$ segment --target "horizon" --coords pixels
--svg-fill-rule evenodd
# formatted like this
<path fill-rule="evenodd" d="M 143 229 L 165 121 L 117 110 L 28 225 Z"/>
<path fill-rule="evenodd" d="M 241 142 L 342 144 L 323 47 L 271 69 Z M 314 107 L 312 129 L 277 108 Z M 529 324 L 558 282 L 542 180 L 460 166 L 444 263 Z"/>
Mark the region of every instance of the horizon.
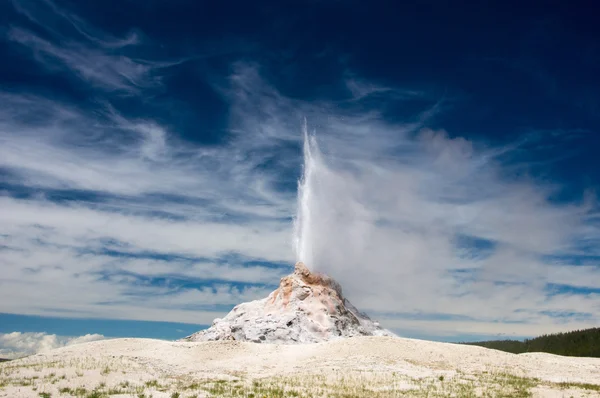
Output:
<path fill-rule="evenodd" d="M 299 259 L 338 280 L 350 302 L 399 336 L 440 341 L 519 339 L 600 326 L 600 159 L 597 155 L 600 144 L 600 34 L 591 5 L 494 2 L 459 8 L 440 1 L 418 0 L 401 4 L 310 1 L 302 6 L 271 1 L 210 4 L 205 2 L 116 0 L 93 4 L 64 0 L 12 0 L 0 3 L 0 53 L 6 61 L 0 67 L 0 351 L 0 357 L 90 339 L 117 337 L 181 338 L 211 324 L 240 303 L 266 297 Z"/>

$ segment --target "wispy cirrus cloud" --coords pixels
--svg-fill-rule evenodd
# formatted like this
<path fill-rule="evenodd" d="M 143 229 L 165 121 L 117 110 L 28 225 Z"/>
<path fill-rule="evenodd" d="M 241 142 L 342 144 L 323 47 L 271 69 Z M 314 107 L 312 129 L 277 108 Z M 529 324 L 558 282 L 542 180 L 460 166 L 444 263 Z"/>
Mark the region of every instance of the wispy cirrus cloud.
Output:
<path fill-rule="evenodd" d="M 136 312 L 136 319 L 155 319 L 155 308 L 171 310 L 170 315 L 159 319 L 183 319 L 206 324 L 223 311 L 223 307 L 260 297 L 268 291 L 265 287 L 285 273 L 285 267 L 271 265 L 291 261 L 288 220 L 293 210 L 290 193 L 278 192 L 270 187 L 276 177 L 272 173 L 256 171 L 263 157 L 248 157 L 237 140 L 219 149 L 190 145 L 154 119 L 126 117 L 103 95 L 92 110 L 31 93 L 2 92 L 1 97 L 6 105 L 0 113 L 0 128 L 3 207 L 2 249 L 8 255 L 3 258 L 5 295 L 20 304 L 4 306 L 1 311 L 34 314 L 129 318 Z M 33 3 L 15 2 L 16 8 L 31 21 L 48 31 L 47 38 L 20 27 L 11 27 L 8 38 L 32 50 L 43 67 L 54 66 L 75 72 L 84 84 L 103 90 L 118 90 L 132 95 L 154 88 L 157 80 L 150 72 L 151 68 L 169 63 L 142 64 L 117 50 L 139 44 L 138 35 L 120 39 L 92 27 L 83 20 L 49 1 L 34 2 L 51 10 L 40 14 Z M 78 31 L 79 39 L 64 35 L 60 20 Z M 44 291 L 55 299 L 46 300 L 33 291 Z M 18 292 L 25 284 L 35 290 Z M 71 299 L 74 295 L 82 297 L 76 304 Z M 140 235 L 140 227 L 149 233 Z"/>
<path fill-rule="evenodd" d="M 159 69 L 169 67 L 182 62 L 182 60 L 157 61 L 135 57 L 128 53 L 128 48 L 143 44 L 138 32 L 132 31 L 124 37 L 117 37 L 95 28 L 79 17 L 48 0 L 12 1 L 14 8 L 38 28 L 38 32 L 18 26 L 8 27 L 7 38 L 11 41 L 30 51 L 35 60 L 46 68 L 56 72 L 72 72 L 95 87 L 130 95 L 139 94 L 141 90 L 155 88 L 161 84 L 160 76 L 155 72 Z M 40 28 L 45 35 L 38 33 Z"/>
<path fill-rule="evenodd" d="M 116 37 L 104 31 L 97 29 L 76 14 L 59 6 L 54 2 L 50 0 L 12 0 L 13 7 L 30 21 L 57 36 L 62 36 L 61 33 L 66 27 L 73 28 L 86 39 L 97 44 L 101 48 L 107 49 L 120 48 L 141 43 L 139 35 L 133 31 L 123 38 Z"/>

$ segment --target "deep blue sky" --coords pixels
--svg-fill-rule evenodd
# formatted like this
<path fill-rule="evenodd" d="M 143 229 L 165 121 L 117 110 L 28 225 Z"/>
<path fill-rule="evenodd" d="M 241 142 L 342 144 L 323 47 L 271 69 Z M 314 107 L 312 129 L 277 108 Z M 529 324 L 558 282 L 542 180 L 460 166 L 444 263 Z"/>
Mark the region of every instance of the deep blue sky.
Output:
<path fill-rule="evenodd" d="M 106 1 L 16 0 L 0 2 L 0 147 L 1 236 L 0 285 L 0 314 L 0 332 L 43 332 L 74 336 L 93 332 L 111 336 L 181 337 L 190 330 L 171 323 L 139 328 L 134 321 L 171 321 L 205 325 L 240 301 L 263 297 L 292 268 L 291 221 L 295 213 L 296 183 L 301 174 L 301 127 L 303 117 L 322 139 L 324 152 L 338 168 L 365 172 L 351 183 L 366 191 L 379 221 L 428 238 L 410 243 L 399 255 L 412 276 L 428 268 L 432 273 L 448 272 L 457 299 L 477 291 L 490 313 L 459 303 L 451 310 L 441 307 L 442 296 L 413 309 L 402 303 L 421 302 L 421 297 L 385 295 L 376 299 L 344 275 L 355 300 L 376 316 L 392 313 L 389 327 L 406 336 L 447 340 L 505 335 L 522 336 L 597 324 L 600 314 L 600 258 L 596 194 L 600 181 L 600 32 L 596 2 L 510 2 L 384 1 L 226 2 L 135 0 Z M 437 204 L 423 209 L 427 224 L 398 222 L 391 198 L 406 198 L 406 189 Z M 391 184 L 367 178 L 368 162 L 396 176 L 393 186 L 407 184 L 405 189 L 373 198 Z M 428 267 L 418 257 L 446 244 L 459 253 L 455 259 L 435 261 Z M 469 283 L 509 284 L 511 294 L 484 295 L 484 289 L 458 293 Z M 405 277 L 370 265 L 381 280 Z M 540 292 L 532 298 L 516 291 L 519 287 Z M 367 161 L 350 167 L 341 163 L 348 158 Z M 543 304 L 555 296 L 565 307 Z M 116 319 L 103 325 L 87 319 Z M 481 259 L 476 267 L 459 261 Z M 443 220 L 458 217 L 447 230 Z M 531 326 L 511 330 L 511 322 Z M 389 299 L 401 307 L 387 310 Z M 512 240 L 528 241 L 523 248 Z M 494 331 L 497 322 L 508 326 Z M 426 135 L 423 130 L 446 133 Z M 471 328 L 469 322 L 488 326 Z M 423 289 L 442 289 L 434 284 Z"/>
<path fill-rule="evenodd" d="M 578 160 L 553 165 L 551 172 L 581 187 L 599 179 L 598 167 L 593 167 L 598 138 L 595 133 L 600 125 L 599 80 L 599 37 L 594 2 L 488 2 L 461 7 L 449 2 L 433 1 L 389 2 L 249 2 L 215 3 L 180 1 L 108 1 L 104 2 L 56 2 L 95 26 L 118 37 L 136 32 L 143 36 L 142 46 L 124 52 L 129 56 L 153 60 L 174 59 L 187 61 L 162 71 L 164 86 L 143 98 L 125 98 L 121 95 L 103 95 L 119 104 L 121 113 L 137 117 L 151 115 L 192 141 L 213 144 L 226 140 L 228 106 L 207 82 L 224 77 L 234 61 L 246 60 L 259 63 L 265 74 L 283 95 L 309 100 L 318 98 L 341 99 L 348 95 L 344 80 L 349 74 L 380 84 L 418 90 L 426 89 L 432 97 L 396 107 L 389 103 L 384 111 L 387 117 L 405 119 L 438 101 L 452 110 L 437 117 L 431 126 L 444 128 L 452 136 L 466 136 L 498 143 L 532 132 L 549 135 L 556 131 L 586 136 L 571 147 Z M 5 62 L 0 66 L 0 82 L 6 91 L 45 93 L 84 108 L 94 106 L 98 96 L 94 89 L 80 84 L 69 72 L 40 67 L 25 49 L 5 40 L 0 47 Z M 10 1 L 2 5 L 2 30 L 16 26 L 28 27 L 46 37 L 41 29 L 16 11 Z M 63 21 L 53 20 L 53 26 L 68 38 L 76 32 Z M 42 19 L 49 10 L 46 5 L 17 1 L 34 10 Z M 542 153 L 544 159 L 552 154 Z"/>

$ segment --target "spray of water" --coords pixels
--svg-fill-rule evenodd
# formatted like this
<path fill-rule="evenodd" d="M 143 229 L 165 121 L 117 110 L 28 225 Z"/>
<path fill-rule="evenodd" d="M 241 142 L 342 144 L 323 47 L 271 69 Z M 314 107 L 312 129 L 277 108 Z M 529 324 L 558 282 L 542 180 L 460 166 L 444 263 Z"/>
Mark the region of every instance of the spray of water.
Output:
<path fill-rule="evenodd" d="M 303 172 L 298 184 L 297 213 L 294 222 L 294 247 L 297 261 L 302 261 L 313 271 L 323 272 L 335 277 L 341 276 L 341 270 L 350 268 L 363 261 L 374 223 L 371 210 L 363 205 L 360 195 L 362 186 L 352 174 L 333 167 L 333 164 L 325 162 L 315 136 L 309 134 L 305 120 L 303 128 L 304 141 L 303 150 L 304 161 Z"/>
<path fill-rule="evenodd" d="M 303 149 L 304 162 L 303 167 L 303 173 L 298 185 L 297 215 L 294 224 L 294 246 L 296 257 L 296 261 L 301 261 L 307 264 L 314 265 L 314 254 L 311 236 L 311 232 L 314 228 L 315 221 L 311 212 L 311 208 L 310 204 L 314 195 L 314 186 L 317 163 L 320 158 L 320 154 L 315 137 L 308 134 L 307 123 L 305 119 L 303 127 L 304 144 Z"/>

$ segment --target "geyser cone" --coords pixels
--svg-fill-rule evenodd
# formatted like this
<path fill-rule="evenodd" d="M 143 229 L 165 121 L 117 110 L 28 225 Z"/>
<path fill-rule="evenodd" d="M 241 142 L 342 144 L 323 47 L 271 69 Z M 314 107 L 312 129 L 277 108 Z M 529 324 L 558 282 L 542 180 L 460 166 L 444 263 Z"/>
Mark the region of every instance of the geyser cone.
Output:
<path fill-rule="evenodd" d="M 381 328 L 377 322 L 373 322 L 369 317 L 359 311 L 343 296 L 341 286 L 333 279 L 325 275 L 311 272 L 302 262 L 297 262 L 293 273 L 280 279 L 279 287 L 267 297 L 260 300 L 239 304 L 224 318 L 214 320 L 211 328 L 196 333 L 184 339 L 190 341 L 231 340 L 286 344 L 319 342 L 339 338 L 358 336 L 395 336 L 390 332 Z"/>

